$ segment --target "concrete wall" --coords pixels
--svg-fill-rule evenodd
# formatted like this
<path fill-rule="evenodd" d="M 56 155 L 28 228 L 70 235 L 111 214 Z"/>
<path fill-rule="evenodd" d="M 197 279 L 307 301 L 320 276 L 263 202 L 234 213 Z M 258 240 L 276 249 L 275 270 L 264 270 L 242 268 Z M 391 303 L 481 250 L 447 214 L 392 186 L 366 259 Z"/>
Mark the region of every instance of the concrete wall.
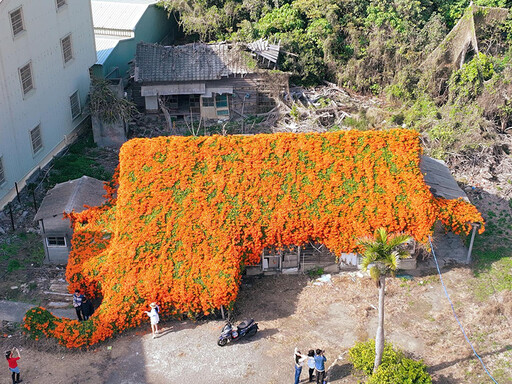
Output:
<path fill-rule="evenodd" d="M 15 181 L 21 189 L 28 178 L 34 171 L 48 163 L 53 156 L 69 144 L 70 138 L 87 116 L 85 112 L 77 118 L 71 119 L 70 96 L 78 89 L 82 111 L 85 106 L 90 84 L 89 67 L 93 65 L 96 59 L 90 2 L 81 0 L 68 0 L 66 5 L 57 10 L 55 0 L 2 0 L 0 4 L 0 149 L 6 181 L 0 186 L 0 209 L 13 198 Z M 24 96 L 19 77 L 19 68 L 31 61 L 34 89 Z M 9 12 L 21 6 L 25 30 L 14 38 L 12 33 Z M 74 59 L 64 64 L 60 39 L 71 33 Z M 30 131 L 40 124 L 43 148 L 35 154 L 32 151 Z"/>

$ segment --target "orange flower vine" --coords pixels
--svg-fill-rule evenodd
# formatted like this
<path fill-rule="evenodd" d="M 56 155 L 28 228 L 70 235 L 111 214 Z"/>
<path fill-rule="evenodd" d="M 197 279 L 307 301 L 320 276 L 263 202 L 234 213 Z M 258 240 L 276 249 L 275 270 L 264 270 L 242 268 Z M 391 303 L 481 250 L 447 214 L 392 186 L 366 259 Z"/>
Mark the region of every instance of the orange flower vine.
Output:
<path fill-rule="evenodd" d="M 72 215 L 74 235 L 67 273 L 70 289 L 81 288 L 91 295 L 101 294 L 102 304 L 88 322 L 79 323 L 73 320 L 57 319 L 40 309 L 27 313 L 27 329 L 39 337 L 40 333 L 58 338 L 65 346 L 74 347 L 93 344 L 142 321 L 147 303 L 157 300 L 165 314 L 208 312 L 223 305 L 230 306 L 237 297 L 242 266 L 258 263 L 263 249 L 268 246 L 301 245 L 309 241 L 321 242 L 337 254 L 356 250 L 358 238 L 371 234 L 376 228 L 384 227 L 390 232 L 406 231 L 418 241 L 425 242 L 438 218 L 453 230 L 467 232 L 471 222 L 484 222 L 477 210 L 469 202 L 436 200 L 425 184 L 419 168 L 420 143 L 416 132 L 400 129 L 387 131 L 354 131 L 318 134 L 280 134 L 251 136 L 171 137 L 131 140 L 122 147 L 120 155 L 119 184 L 116 201 L 110 191 L 111 200 L 104 206 Z"/>

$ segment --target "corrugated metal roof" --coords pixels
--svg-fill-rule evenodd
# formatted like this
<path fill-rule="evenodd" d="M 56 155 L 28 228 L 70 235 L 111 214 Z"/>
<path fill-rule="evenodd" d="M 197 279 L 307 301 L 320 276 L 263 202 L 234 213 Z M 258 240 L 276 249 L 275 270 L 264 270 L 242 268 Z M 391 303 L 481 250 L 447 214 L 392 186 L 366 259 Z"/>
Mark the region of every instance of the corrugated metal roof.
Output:
<path fill-rule="evenodd" d="M 34 219 L 36 221 L 50 217 L 61 216 L 64 212 L 69 213 L 73 211 L 80 212 L 84 210 L 84 205 L 93 206 L 99 206 L 105 202 L 104 193 L 105 195 L 104 182 L 91 177 L 83 176 L 81 178 L 58 184 L 47 193 Z"/>
<path fill-rule="evenodd" d="M 96 35 L 95 37 L 97 60 L 96 64 L 103 65 L 113 50 L 117 45 L 122 38 L 113 38 L 101 36 Z"/>
<path fill-rule="evenodd" d="M 429 186 L 432 193 L 435 197 L 440 197 L 448 199 L 454 199 L 461 198 L 469 202 L 469 200 L 466 194 L 459 186 L 453 177 L 449 169 L 443 161 L 435 159 L 425 156 L 421 156 L 420 169 L 424 176 L 425 183 Z"/>
<path fill-rule="evenodd" d="M 149 5 L 155 3 L 154 1 L 148 2 L 108 1 L 103 0 L 101 1 L 91 1 L 93 22 L 94 28 L 111 29 L 134 31 L 135 27 L 145 12 Z"/>
<path fill-rule="evenodd" d="M 189 81 L 200 80 L 215 80 L 235 74 L 247 74 L 255 71 L 247 67 L 247 60 L 238 46 L 230 47 L 227 43 L 211 44 L 190 44 L 178 46 L 165 46 L 140 42 L 137 46 L 135 58 L 135 80 L 145 82 Z"/>

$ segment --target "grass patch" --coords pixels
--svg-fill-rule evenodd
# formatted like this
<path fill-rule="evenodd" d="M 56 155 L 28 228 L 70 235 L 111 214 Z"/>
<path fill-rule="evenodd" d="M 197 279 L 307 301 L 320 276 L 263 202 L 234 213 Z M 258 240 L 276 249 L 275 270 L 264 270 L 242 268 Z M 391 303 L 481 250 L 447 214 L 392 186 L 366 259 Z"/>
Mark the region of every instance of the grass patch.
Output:
<path fill-rule="evenodd" d="M 34 265 L 42 265 L 44 258 L 44 251 L 41 238 L 38 234 L 28 233 L 22 233 L 10 236 L 0 241 L 0 271 L 10 273 L 23 268 L 24 267 Z"/>
<path fill-rule="evenodd" d="M 98 158 L 99 150 L 94 142 L 92 134 L 80 138 L 73 144 L 69 148 L 66 154 L 60 157 L 55 159 L 47 181 L 47 188 L 51 188 L 57 184 L 85 176 L 93 177 L 100 180 L 110 180 L 113 176 L 103 168 L 104 167 L 95 160 Z"/>

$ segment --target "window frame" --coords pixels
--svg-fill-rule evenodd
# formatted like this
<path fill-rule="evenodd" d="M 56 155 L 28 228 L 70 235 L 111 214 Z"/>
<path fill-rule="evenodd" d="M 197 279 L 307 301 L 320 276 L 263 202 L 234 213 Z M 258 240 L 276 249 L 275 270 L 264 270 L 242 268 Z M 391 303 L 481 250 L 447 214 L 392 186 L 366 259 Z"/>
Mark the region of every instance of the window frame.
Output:
<path fill-rule="evenodd" d="M 19 78 L 20 76 L 20 82 L 22 90 L 23 96 L 25 96 L 35 89 L 34 81 L 33 76 L 32 63 L 30 60 L 28 63 L 18 68 Z M 26 83 L 28 83 L 24 79 L 24 70 L 28 68 L 30 82 L 29 88 L 28 86 L 26 90 Z"/>
<path fill-rule="evenodd" d="M 41 128 L 41 124 L 39 124 L 29 131 L 29 133 L 32 151 L 33 155 L 35 155 L 39 153 L 43 148 L 43 144 Z M 36 135 L 34 138 L 33 134 L 37 129 L 38 134 L 38 138 Z M 39 144 L 37 148 L 36 149 L 35 144 Z"/>
<path fill-rule="evenodd" d="M 74 59 L 74 55 L 73 48 L 71 33 L 60 39 L 61 44 L 61 48 L 64 65 L 66 65 Z M 65 47 L 65 41 L 67 41 L 69 45 Z"/>
<path fill-rule="evenodd" d="M 76 91 L 72 93 L 69 98 L 70 102 L 70 107 L 72 121 L 76 119 L 82 115 L 82 111 L 80 97 L 79 90 L 74 90 Z M 75 115 L 74 105 L 78 105 L 78 113 Z M 76 95 L 76 102 L 75 104 L 73 99 Z"/>
<path fill-rule="evenodd" d="M 5 171 L 3 163 L 3 156 L 0 156 L 0 186 L 6 182 L 5 173 Z"/>
<path fill-rule="evenodd" d="M 202 101 L 202 106 L 206 108 L 211 108 L 215 107 L 215 101 L 213 96 L 211 97 L 201 97 Z"/>
<path fill-rule="evenodd" d="M 13 35 L 13 39 L 17 37 L 21 34 L 26 31 L 25 26 L 25 24 L 23 14 L 22 6 L 19 6 L 19 7 L 9 12 L 9 19 L 11 26 L 11 31 Z M 13 14 L 17 12 L 19 12 L 19 21 L 21 24 L 21 29 L 17 30 L 15 30 L 15 26 L 13 22 Z"/>
<path fill-rule="evenodd" d="M 67 241 L 65 236 L 48 236 L 44 239 L 46 240 L 46 244 L 48 248 L 60 248 L 67 247 Z M 55 240 L 51 243 L 50 244 L 50 239 L 51 239 Z M 61 244 L 61 239 L 63 240 L 63 244 Z"/>

